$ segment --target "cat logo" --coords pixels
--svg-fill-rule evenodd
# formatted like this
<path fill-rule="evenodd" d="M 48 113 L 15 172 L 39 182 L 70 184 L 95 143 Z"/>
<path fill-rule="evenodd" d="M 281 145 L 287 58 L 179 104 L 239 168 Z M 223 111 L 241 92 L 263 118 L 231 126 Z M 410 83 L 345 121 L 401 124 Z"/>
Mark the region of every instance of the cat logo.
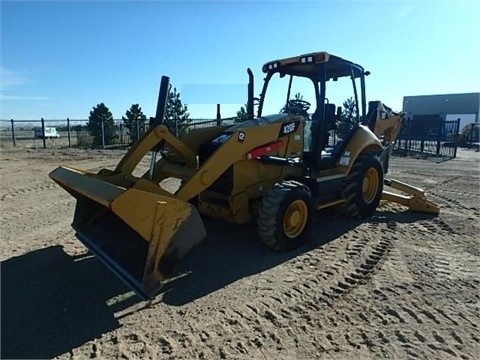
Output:
<path fill-rule="evenodd" d="M 241 131 L 240 131 L 238 135 L 238 141 L 243 142 L 245 139 L 245 133 Z"/>

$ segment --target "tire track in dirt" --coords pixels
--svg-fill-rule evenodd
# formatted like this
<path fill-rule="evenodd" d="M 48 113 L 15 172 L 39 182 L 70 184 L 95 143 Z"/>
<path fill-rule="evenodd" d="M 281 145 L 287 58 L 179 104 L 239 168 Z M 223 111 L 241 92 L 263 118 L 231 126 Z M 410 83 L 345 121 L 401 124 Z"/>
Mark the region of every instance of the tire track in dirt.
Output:
<path fill-rule="evenodd" d="M 280 357 L 305 358 L 302 354 L 317 354 L 318 359 L 324 354 L 334 355 L 344 351 L 366 354 L 366 358 L 394 357 L 399 358 L 434 358 L 457 357 L 471 345 L 472 340 L 465 339 L 455 331 L 458 317 L 430 303 L 408 300 L 418 289 L 410 284 L 392 284 L 387 278 L 389 273 L 382 270 L 387 266 L 399 266 L 403 260 L 395 245 L 411 232 L 415 233 L 418 229 L 414 226 L 391 222 L 363 224 L 349 233 L 355 237 L 343 236 L 330 243 L 301 255 L 282 265 L 282 272 L 290 277 L 271 278 L 268 271 L 263 276 L 263 291 L 246 300 L 237 299 L 235 303 L 230 303 L 227 288 L 222 297 L 227 306 L 208 311 L 203 310 L 182 318 L 184 331 L 168 330 L 155 340 L 160 346 L 151 343 L 154 332 L 144 338 L 135 340 L 130 351 L 128 346 L 122 346 L 121 352 L 125 357 L 148 356 L 150 347 L 156 349 L 156 356 L 170 358 L 182 352 L 188 358 L 235 358 L 240 357 L 266 359 L 275 354 Z M 368 291 L 372 286 L 377 287 L 371 290 L 375 303 L 364 303 L 357 291 Z M 367 274 L 361 272 L 360 276 L 365 282 L 349 283 L 346 277 L 356 274 L 356 270 L 367 270 Z M 326 290 L 332 299 L 329 303 L 319 301 L 321 290 Z M 131 343 L 136 333 L 122 336 L 122 343 Z M 337 284 L 342 280 L 351 288 L 345 289 Z M 236 291 L 254 294 L 240 286 Z M 339 295 L 333 289 L 340 288 L 343 292 Z M 391 347 L 403 349 L 392 353 Z M 385 285 L 378 287 L 378 279 Z M 326 335 L 315 335 L 325 331 Z"/>
<path fill-rule="evenodd" d="M 261 281 L 254 281 L 259 290 L 254 290 L 250 287 L 240 290 L 248 298 L 243 300 L 238 299 L 231 306 L 210 310 L 200 309 L 198 314 L 184 318 L 184 326 L 193 329 L 184 335 L 184 340 L 172 333 L 165 333 L 167 357 L 183 348 L 182 343 L 197 344 L 202 350 L 196 351 L 194 347 L 188 354 L 188 358 L 231 358 L 241 356 L 250 358 L 271 359 L 272 349 L 279 353 L 296 358 L 308 357 L 308 353 L 336 352 L 345 345 L 357 351 L 364 341 L 360 335 L 355 334 L 329 338 L 317 337 L 314 333 L 324 326 L 323 322 L 328 321 L 331 326 L 336 327 L 348 323 L 352 328 L 362 320 L 356 320 L 349 310 L 335 304 L 342 296 L 331 300 L 331 305 L 318 301 L 323 289 L 329 289 L 363 264 L 371 274 L 378 268 L 381 258 L 387 254 L 382 252 L 386 243 L 370 235 L 370 230 L 363 225 L 351 231 L 355 239 L 343 236 L 327 244 L 302 254 L 282 265 L 283 277 L 271 277 L 270 270 L 260 275 Z M 227 290 L 224 301 L 229 303 Z M 216 320 L 205 323 L 204 318 Z M 328 318 L 324 319 L 325 312 L 329 314 Z M 350 287 L 360 286 L 352 283 Z M 306 343 L 302 338 L 309 338 Z M 383 226 L 375 223 L 375 227 Z M 375 265 L 369 262 L 374 261 Z"/>
<path fill-rule="evenodd" d="M 428 348 L 426 352 L 431 354 L 427 357 L 436 357 L 439 353 L 443 359 L 446 353 L 452 356 L 459 357 L 457 350 L 463 350 L 464 345 L 464 341 L 456 332 L 451 322 L 448 318 L 440 317 L 433 307 L 428 304 L 420 304 L 403 299 L 406 303 L 401 309 L 412 317 L 416 323 L 412 326 L 403 326 L 403 331 L 395 330 L 395 334 L 400 342 L 412 350 L 407 352 L 413 356 L 425 356 L 425 354 L 420 354 L 414 349 L 418 349 L 420 344 L 425 344 Z M 434 328 L 439 329 L 432 331 Z"/>
<path fill-rule="evenodd" d="M 73 198 L 53 182 L 43 181 L 35 183 L 31 186 L 22 179 L 19 184 L 12 184 L 7 187 L 7 193 L 2 195 L 0 203 L 0 209 L 2 213 L 0 224 L 2 231 L 3 248 L 10 249 L 4 255 L 8 257 L 12 254 L 22 253 L 43 246 L 53 245 L 55 241 L 67 239 L 72 230 L 70 226 L 75 202 Z M 14 186 L 23 186 L 23 187 L 8 191 Z"/>
<path fill-rule="evenodd" d="M 0 201 L 14 200 L 18 197 L 22 197 L 36 195 L 40 192 L 52 190 L 58 190 L 58 185 L 52 181 L 48 182 L 46 181 L 31 187 L 25 188 L 21 188 L 7 193 L 0 196 Z"/>
<path fill-rule="evenodd" d="M 15 190 L 10 190 L 10 186 L 0 190 L 4 190 L 7 192 L 0 195 L 0 201 L 12 201 L 17 198 L 22 198 L 28 196 L 37 196 L 41 193 L 47 191 L 55 190 L 56 191 L 65 191 L 61 187 L 46 175 L 45 177 L 45 181 L 32 185 L 31 183 L 25 184 L 20 183 L 24 186 Z M 85 170 L 90 172 L 95 173 L 104 168 L 109 168 L 116 165 L 114 164 L 107 164 L 104 166 L 98 166 Z"/>
<path fill-rule="evenodd" d="M 36 215 L 35 221 L 42 223 L 48 219 L 53 219 L 58 218 L 58 214 L 66 214 L 61 210 L 72 210 L 72 215 L 73 213 L 72 205 L 75 202 L 69 197 L 62 197 L 53 202 L 47 201 L 42 202 L 36 201 L 24 203 L 19 206 L 20 210 L 13 212 L 2 211 L 2 220 L 1 218 L 2 230 L 11 226 L 22 229 L 22 225 L 26 225 L 31 224 L 33 220 L 32 216 Z M 27 228 L 23 230 L 27 230 L 30 231 L 31 229 Z M 47 211 L 50 209 L 54 209 L 54 211 Z M 41 218 L 37 217 L 41 216 Z"/>
<path fill-rule="evenodd" d="M 321 282 L 322 292 L 318 294 L 317 302 L 322 302 L 331 307 L 332 303 L 357 287 L 366 284 L 373 273 L 380 267 L 381 263 L 387 256 L 393 245 L 392 239 L 387 236 L 373 237 L 371 228 L 377 231 L 384 226 L 378 223 L 373 222 L 364 224 L 354 230 L 355 235 L 351 235 L 345 239 L 346 245 L 343 257 L 335 259 L 328 259 L 322 256 L 322 260 L 326 260 L 326 265 L 321 273 Z M 334 252 L 338 255 L 338 251 L 336 248 Z M 387 228 L 392 225 L 386 224 Z"/>
<path fill-rule="evenodd" d="M 301 344 L 299 338 L 315 332 L 321 326 L 323 314 L 334 311 L 335 315 L 329 315 L 327 319 L 331 326 L 337 327 L 346 322 L 352 327 L 358 324 L 351 312 L 335 304 L 356 288 L 367 283 L 372 275 L 381 268 L 381 264 L 388 254 L 394 243 L 387 236 L 377 237 L 371 235 L 370 227 L 383 228 L 383 224 L 374 224 L 360 226 L 353 238 L 343 237 L 300 256 L 286 264 L 286 273 L 290 274 L 290 278 L 280 284 L 272 284 L 272 289 L 279 287 L 281 291 L 276 291 L 274 295 L 262 297 L 257 301 L 246 304 L 237 309 L 220 311 L 224 316 L 221 321 L 224 334 L 236 334 L 247 328 L 254 328 L 256 336 L 246 342 L 226 341 L 237 344 L 232 348 L 216 349 L 215 353 L 221 356 L 222 352 L 230 354 L 240 353 L 249 357 L 258 353 L 260 348 L 293 349 L 297 357 L 303 346 L 333 353 L 345 345 L 357 350 L 366 340 L 360 336 L 345 334 L 341 339 L 327 335 L 326 341 L 309 345 Z M 386 229 L 395 225 L 387 224 Z"/>
<path fill-rule="evenodd" d="M 480 191 L 480 187 L 478 179 L 470 177 L 463 177 L 456 183 L 451 183 L 447 182 L 428 190 L 428 195 L 432 197 L 432 199 L 440 203 L 442 207 L 449 210 L 453 210 L 457 213 L 468 215 L 473 213 L 473 216 L 480 216 L 480 208 L 478 198 Z"/>
<path fill-rule="evenodd" d="M 386 358 L 409 359 L 475 359 L 480 347 L 478 323 L 479 284 L 475 277 L 478 272 L 478 243 L 472 230 L 468 235 L 462 228 L 477 220 L 469 203 L 478 200 L 478 194 L 473 194 L 470 202 L 462 201 L 475 184 L 470 178 L 466 183 L 464 195 L 443 190 L 449 184 L 436 184 L 426 190 L 429 197 L 431 192 L 457 200 L 464 208 L 451 203 L 439 217 L 430 219 L 396 216 L 405 209 L 392 207 L 380 219 L 402 219 L 397 222 L 373 219 L 351 228 L 347 226 L 344 234 L 332 236 L 318 234 L 320 246 L 277 261 L 266 260 L 266 266 L 252 272 L 241 272 L 229 282 L 183 305 L 173 305 L 160 300 L 147 306 L 142 303 L 121 309 L 129 315 L 116 316 L 122 325 L 63 354 L 59 358 L 132 358 L 197 359 L 240 358 L 270 359 L 296 358 L 300 359 L 325 358 L 346 359 L 354 357 L 361 359 Z M 21 231 L 21 242 L 28 239 L 26 246 L 34 247 L 40 244 L 77 242 L 70 227 L 75 200 L 60 188 L 55 194 L 53 188 L 15 194 L 0 201 L 0 208 L 9 208 L 4 214 L 13 222 L 7 231 Z M 425 161 L 400 161 L 405 181 L 420 186 Z M 96 160 L 92 158 L 77 168 L 95 167 L 111 157 L 106 154 Z M 442 168 L 429 172 L 437 179 L 456 176 L 453 170 L 445 174 Z M 21 229 L 30 225 L 39 227 L 32 236 Z M 454 183 L 463 192 L 461 176 Z M 14 205 L 18 207 L 19 218 L 13 218 Z M 32 187 L 46 182 L 38 178 Z M 18 244 L 3 247 L 8 251 Z M 34 174 L 28 181 L 44 174 Z M 31 217 L 31 224 L 23 219 Z M 443 203 L 447 201 L 433 197 Z"/>
<path fill-rule="evenodd" d="M 436 192 L 429 192 L 427 196 L 431 196 L 433 200 L 437 199 L 436 201 L 440 203 L 441 206 L 449 209 L 453 209 L 462 213 L 468 213 L 473 210 L 474 210 L 476 214 L 479 214 L 479 210 L 478 206 L 468 206 L 463 204 L 465 203 L 456 199 L 450 195 L 444 194 L 444 192 L 440 193 L 435 191 Z M 471 195 L 465 195 L 466 198 L 473 196 Z"/>
<path fill-rule="evenodd" d="M 41 247 L 61 243 L 73 248 L 75 253 L 81 250 L 81 243 L 73 240 L 73 230 L 71 227 L 72 200 L 68 198 L 61 199 L 56 202 L 46 202 L 38 203 L 33 206 L 23 205 L 18 212 L 6 212 L 0 221 L 0 225 L 2 229 L 2 247 L 11 249 L 3 254 L 9 258 L 13 253 L 17 254 L 32 250 Z"/>
<path fill-rule="evenodd" d="M 422 221 L 412 224 L 413 231 L 423 234 L 433 239 L 440 237 L 445 237 L 449 239 L 448 245 L 437 241 L 429 241 L 427 250 L 433 260 L 431 263 L 434 269 L 433 274 L 438 275 L 438 280 L 442 281 L 447 278 L 454 279 L 474 278 L 475 274 L 480 268 L 475 257 L 465 252 L 464 245 L 467 236 L 458 231 L 451 226 L 441 218 L 435 218 L 430 221 Z M 427 270 L 423 272 L 429 273 Z"/>
<path fill-rule="evenodd" d="M 357 286 L 364 284 L 378 267 L 381 260 L 386 256 L 387 256 L 392 246 L 392 241 L 387 237 L 382 237 L 376 244 L 372 245 L 372 249 L 362 256 L 363 260 L 350 271 L 343 274 L 337 282 L 326 290 L 322 292 L 323 298 L 336 299 L 342 296 Z"/>
<path fill-rule="evenodd" d="M 455 327 L 465 321 L 452 309 L 445 309 L 428 302 L 412 301 L 421 288 L 424 292 L 425 283 L 416 288 L 414 280 L 408 280 L 410 276 L 405 276 L 405 282 L 391 286 L 380 285 L 370 290 L 377 304 L 388 304 L 380 314 L 351 297 L 358 293 L 357 288 L 352 288 L 352 296 L 345 290 L 347 283 L 334 288 L 334 296 L 339 293 L 344 297 L 352 314 L 357 313 L 359 318 L 374 328 L 383 326 L 400 328 L 392 332 L 383 330 L 376 334 L 371 331 L 363 329 L 360 333 L 363 340 L 362 344 L 372 348 L 390 342 L 398 342 L 405 352 L 396 357 L 452 357 L 457 358 L 466 349 L 472 348 L 472 343 L 465 340 L 455 331 Z M 456 238 L 448 245 L 460 246 L 462 237 L 459 233 L 441 218 L 436 218 L 429 220 L 423 220 L 408 224 L 391 224 L 392 233 L 387 236 L 388 241 L 395 243 L 396 240 L 405 239 L 414 239 L 416 234 L 421 233 L 427 238 L 423 241 L 428 241 L 429 251 L 436 256 L 433 265 L 440 269 L 438 273 L 444 272 L 446 276 L 462 274 L 463 277 L 471 278 L 476 273 L 471 270 L 476 257 L 471 256 L 467 261 L 457 264 L 457 260 L 452 263 L 452 255 L 450 250 L 445 248 L 445 244 L 429 239 L 446 238 Z M 390 276 L 391 271 L 397 272 L 411 267 L 405 264 L 404 251 L 393 246 L 388 249 L 388 261 L 383 264 L 386 271 L 375 272 L 374 283 L 369 282 L 365 284 L 368 288 L 373 284 L 392 284 Z M 351 249 L 345 253 L 353 255 L 357 254 L 358 244 L 352 244 Z M 421 342 L 429 350 L 423 351 L 417 351 Z M 475 334 L 476 327 L 471 324 L 471 335 Z M 438 329 L 432 336 L 428 335 L 432 328 Z M 440 283 L 445 280 L 440 276 L 434 281 Z M 473 314 L 468 314 L 464 318 L 472 318 Z M 380 228 L 381 233 L 389 230 Z M 463 254 L 453 260 L 461 257 L 465 259 Z M 413 335 L 416 328 L 417 336 Z M 354 337 L 350 333 L 350 340 Z M 423 343 L 418 340 L 423 338 Z M 435 284 L 432 289 L 436 288 Z"/>
<path fill-rule="evenodd" d="M 419 233 L 423 234 L 422 247 L 415 243 L 413 248 L 402 242 L 400 248 L 390 251 L 389 259 L 385 266 L 387 271 L 382 271 L 375 278 L 377 284 L 392 284 L 388 269 L 393 270 L 401 264 L 407 262 L 406 268 L 414 271 L 413 278 L 405 277 L 405 281 L 394 285 L 383 285 L 372 291 L 376 296 L 379 304 L 389 304 L 384 307 L 383 314 L 384 320 L 379 319 L 384 324 L 391 324 L 399 329 L 382 332 L 387 339 L 395 339 L 406 352 L 399 357 L 409 356 L 427 358 L 443 358 L 447 357 L 460 358 L 463 351 L 476 347 L 471 340 L 459 335 L 456 329 L 462 322 L 465 326 L 465 320 L 476 317 L 474 312 L 462 316 L 454 306 L 443 306 L 437 301 L 424 301 L 416 295 L 420 293 L 442 294 L 446 291 L 448 295 L 441 297 L 447 299 L 457 295 L 450 295 L 452 290 L 455 294 L 456 282 L 463 281 L 458 286 L 457 293 L 466 287 L 465 281 L 472 281 L 477 273 L 474 256 L 467 257 L 464 253 L 458 253 L 461 248 L 461 239 L 465 237 L 460 235 L 439 217 L 431 220 L 423 220 L 403 226 L 400 235 L 402 239 L 415 239 L 414 234 Z M 409 250 L 423 249 L 432 260 L 424 262 L 418 253 L 414 258 L 410 255 Z M 472 335 L 479 332 L 476 325 L 470 322 L 464 330 Z M 446 244 L 437 240 L 441 238 L 453 238 L 459 238 Z M 375 321 L 375 317 L 370 314 L 364 318 Z M 367 314 L 371 311 L 365 306 L 362 310 Z M 416 349 L 427 349 L 420 352 Z M 478 289 L 479 282 L 475 284 Z M 452 252 L 452 248 L 458 249 Z"/>
<path fill-rule="evenodd" d="M 405 285 L 393 287 L 389 286 L 373 291 L 378 296 L 376 305 L 385 304 L 381 313 L 373 313 L 364 303 L 352 301 L 350 297 L 348 303 L 353 312 L 360 313 L 363 320 L 370 325 L 359 332 L 368 347 L 381 346 L 390 342 L 394 346 L 396 342 L 404 349 L 405 354 L 400 354 L 396 357 L 403 358 L 407 355 L 417 358 L 443 358 L 448 354 L 459 358 L 459 351 L 466 350 L 468 340 L 464 339 L 456 332 L 455 328 L 459 323 L 452 318 L 453 314 L 447 314 L 445 310 L 437 308 L 431 303 L 411 301 L 411 296 L 404 293 Z M 374 329 L 384 328 L 375 334 Z M 423 350 L 422 345 L 426 345 L 427 351 Z"/>

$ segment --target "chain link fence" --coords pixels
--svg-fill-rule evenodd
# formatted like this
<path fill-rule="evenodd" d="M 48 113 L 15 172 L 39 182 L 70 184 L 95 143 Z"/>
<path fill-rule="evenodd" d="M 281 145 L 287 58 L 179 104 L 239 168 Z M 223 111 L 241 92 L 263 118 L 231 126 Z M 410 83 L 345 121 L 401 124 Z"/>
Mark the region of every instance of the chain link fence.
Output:
<path fill-rule="evenodd" d="M 94 148 L 127 147 L 149 128 L 148 121 L 144 123 L 140 122 L 135 125 L 132 135 L 129 130 L 124 124 L 122 119 L 114 119 L 114 129 L 115 135 L 106 141 L 103 130 L 99 141 L 95 141 L 95 136 L 91 133 L 87 127 L 88 119 L 67 119 L 63 120 L 50 120 L 46 119 L 34 120 L 0 120 L 0 148 L 10 148 L 14 147 L 23 148 L 63 148 L 67 147 L 86 148 Z M 189 120 L 174 121 L 173 129 L 170 129 L 176 136 L 187 133 L 193 129 L 219 125 L 219 124 L 234 123 L 231 119 L 220 120 L 212 119 L 187 119 Z"/>
<path fill-rule="evenodd" d="M 109 148 L 128 147 L 142 134 L 149 129 L 148 122 L 139 122 L 134 127 L 132 135 L 121 119 L 114 119 L 114 136 L 106 142 L 104 134 L 100 137 L 100 141 L 93 136 L 87 127 L 87 119 L 68 119 L 62 120 L 0 120 L 0 148 L 7 148 L 15 147 L 22 148 L 63 148 L 67 147 L 86 148 Z M 443 121 L 436 116 L 431 118 L 417 119 L 407 122 L 394 147 L 394 153 L 409 155 L 430 155 L 451 158 L 455 158 L 457 146 L 456 140 L 459 129 L 459 120 L 451 121 Z M 173 122 L 170 131 L 177 136 L 186 134 L 193 129 L 203 128 L 212 126 L 233 124 L 236 118 L 220 119 L 191 119 Z"/>

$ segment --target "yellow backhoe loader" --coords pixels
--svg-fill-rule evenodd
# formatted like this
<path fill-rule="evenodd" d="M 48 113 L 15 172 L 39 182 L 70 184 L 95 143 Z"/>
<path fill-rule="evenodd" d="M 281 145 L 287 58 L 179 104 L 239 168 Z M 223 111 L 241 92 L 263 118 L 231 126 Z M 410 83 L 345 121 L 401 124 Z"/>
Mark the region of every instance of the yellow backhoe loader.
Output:
<path fill-rule="evenodd" d="M 257 220 L 259 240 L 273 250 L 288 250 L 299 246 L 305 238 L 314 210 L 336 206 L 344 215 L 359 218 L 368 217 L 374 213 L 382 198 L 408 206 L 410 210 L 438 213 L 439 207 L 426 199 L 423 191 L 405 184 L 384 178 L 393 144 L 403 124 L 403 115 L 396 113 L 378 101 L 371 102 L 366 113 L 365 76 L 369 74 L 361 66 L 325 52 L 318 52 L 265 63 L 262 70 L 266 75 L 260 97 L 253 98 L 253 73 L 249 70 L 247 120 L 223 125 L 193 129 L 180 139 L 173 136 L 163 121 L 170 78 L 162 77 L 155 119 L 151 119 L 150 129 L 133 145 L 114 170 L 104 169 L 96 173 L 61 166 L 50 173 L 50 177 L 77 199 L 73 225 L 78 238 L 140 296 L 145 299 L 154 296 L 182 257 L 207 235 L 199 213 L 239 224 Z M 267 88 L 273 80 L 287 80 L 283 100 L 278 94 L 267 96 Z M 139 178 L 131 173 L 145 156 L 150 156 L 150 168 Z M 159 184 L 166 178 L 181 179 L 181 186 L 172 194 Z M 283 106 L 278 114 L 263 115 L 263 109 L 279 103 Z M 403 191 L 408 195 L 382 191 L 385 184 Z M 350 107 L 343 109 L 334 103 L 348 97 Z M 310 92 L 310 101 L 304 100 L 299 93 L 294 94 L 294 89 Z M 342 86 L 335 89 L 340 80 L 344 81 Z M 295 89 L 298 80 L 302 86 Z"/>

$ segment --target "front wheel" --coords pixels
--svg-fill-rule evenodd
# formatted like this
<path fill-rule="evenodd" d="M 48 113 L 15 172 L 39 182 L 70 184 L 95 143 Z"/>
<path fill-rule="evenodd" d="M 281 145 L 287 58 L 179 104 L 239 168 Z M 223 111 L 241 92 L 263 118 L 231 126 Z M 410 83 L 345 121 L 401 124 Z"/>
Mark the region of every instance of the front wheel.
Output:
<path fill-rule="evenodd" d="M 345 201 L 342 207 L 342 213 L 350 217 L 361 218 L 371 216 L 379 205 L 382 196 L 384 176 L 383 169 L 378 157 L 368 153 L 365 153 L 358 156 L 358 157 L 346 179 L 343 189 L 343 194 Z"/>
<path fill-rule="evenodd" d="M 301 245 L 307 237 L 311 224 L 314 205 L 313 199 L 309 188 L 303 184 L 295 181 L 284 181 L 275 185 L 264 198 L 259 213 L 257 222 L 258 226 L 258 233 L 262 242 L 268 247 L 275 250 L 291 250 Z"/>

